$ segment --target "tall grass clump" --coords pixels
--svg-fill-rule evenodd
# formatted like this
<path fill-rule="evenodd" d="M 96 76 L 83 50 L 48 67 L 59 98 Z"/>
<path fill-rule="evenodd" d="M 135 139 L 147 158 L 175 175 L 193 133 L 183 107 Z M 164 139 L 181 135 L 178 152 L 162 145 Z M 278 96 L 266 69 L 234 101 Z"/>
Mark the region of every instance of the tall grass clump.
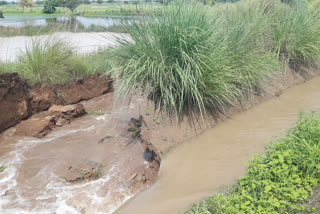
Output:
<path fill-rule="evenodd" d="M 276 7 L 274 13 L 275 13 L 273 25 L 274 32 L 273 33 L 273 47 L 279 58 L 290 64 L 291 67 L 295 68 L 301 65 L 310 65 L 320 58 L 320 14 L 318 9 L 310 9 L 304 1 L 295 1 L 290 7 Z"/>
<path fill-rule="evenodd" d="M 77 57 L 73 56 L 72 49 L 70 45 L 62 40 L 54 37 L 50 37 L 44 40 L 38 39 L 34 39 L 31 43 L 27 45 L 25 52 L 21 52 L 16 69 L 20 73 L 32 83 L 36 83 L 36 82 L 49 84 L 62 83 L 73 79 L 82 75 L 86 70 L 82 63 L 81 59 Z"/>
<path fill-rule="evenodd" d="M 305 113 L 300 115 L 300 120 L 297 122 L 296 127 L 289 131 L 288 135 L 276 141 L 267 148 L 267 152 L 265 156 L 260 155 L 254 157 L 250 163 L 247 171 L 247 175 L 240 178 L 236 185 L 231 191 L 224 194 L 216 194 L 208 200 L 192 207 L 192 209 L 185 214 L 228 214 L 251 213 L 303 213 L 309 213 L 311 211 L 316 211 L 316 207 L 311 210 L 307 210 L 302 204 L 311 196 L 314 189 L 318 184 L 320 176 L 320 115 L 316 113 L 307 114 Z M 311 213 L 320 213 L 318 211 Z"/>
<path fill-rule="evenodd" d="M 262 11 L 254 11 L 247 15 L 245 22 L 240 22 L 237 17 L 231 17 L 229 22 L 224 16 L 212 16 L 203 5 L 187 2 L 181 2 L 163 8 L 163 15 L 147 17 L 139 23 L 123 23 L 124 27 L 133 41 L 120 41 L 120 47 L 114 51 L 121 68 L 120 76 L 122 80 L 120 91 L 126 95 L 132 95 L 137 88 L 141 89 L 155 104 L 156 108 L 170 116 L 177 116 L 181 119 L 185 115 L 204 115 L 210 111 L 223 111 L 224 107 L 233 103 L 243 96 L 259 87 L 262 79 L 273 70 L 277 65 L 275 58 L 272 53 L 265 50 L 263 46 L 257 44 L 263 28 L 264 21 Z"/>

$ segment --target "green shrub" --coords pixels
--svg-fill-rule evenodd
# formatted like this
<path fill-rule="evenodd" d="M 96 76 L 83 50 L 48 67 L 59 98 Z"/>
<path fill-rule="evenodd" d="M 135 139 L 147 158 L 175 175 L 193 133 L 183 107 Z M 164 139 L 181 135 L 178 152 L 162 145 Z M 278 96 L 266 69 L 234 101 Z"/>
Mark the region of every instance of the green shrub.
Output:
<path fill-rule="evenodd" d="M 300 3 L 297 3 L 291 7 L 283 8 L 275 8 L 275 18 L 273 28 L 274 28 L 273 39 L 273 46 L 274 50 L 278 55 L 281 60 L 286 60 L 291 66 L 295 67 L 298 65 L 307 65 L 314 62 L 319 59 L 320 55 L 320 15 L 319 10 L 310 10 L 305 4 L 300 1 Z"/>
<path fill-rule="evenodd" d="M 62 83 L 69 81 L 75 78 L 83 75 L 86 71 L 86 67 L 82 63 L 77 57 L 73 56 L 72 49 L 69 44 L 59 39 L 52 37 L 47 38 L 49 39 L 41 40 L 34 40 L 26 47 L 26 51 L 21 53 L 19 59 L 18 65 L 16 66 L 16 70 L 20 73 L 32 83 L 36 83 L 36 82 L 49 84 Z"/>
<path fill-rule="evenodd" d="M 0 18 L 4 18 L 3 11 L 0 10 Z"/>
<path fill-rule="evenodd" d="M 247 175 L 242 177 L 232 191 L 227 194 L 219 194 L 214 196 L 210 199 L 192 207 L 191 211 L 185 212 L 189 214 L 211 213 L 218 214 L 259 213 L 297 213 L 305 209 L 303 206 L 299 205 L 303 202 L 311 195 L 314 188 L 318 184 L 320 176 L 320 116 L 317 112 L 310 114 L 301 114 L 300 119 L 297 123 L 296 127 L 289 131 L 287 136 L 270 145 L 267 149 L 267 156 L 255 156 L 251 162 L 247 171 Z"/>
<path fill-rule="evenodd" d="M 177 5 L 170 5 L 163 8 L 163 15 L 148 17 L 138 23 L 124 23 L 124 27 L 134 42 L 121 41 L 120 47 L 114 53 L 118 60 L 122 71 L 120 75 L 122 82 L 120 90 L 124 95 L 133 95 L 135 88 L 142 88 L 143 92 L 155 103 L 156 108 L 169 115 L 181 118 L 185 115 L 189 116 L 196 112 L 200 112 L 203 116 L 208 111 L 222 111 L 226 105 L 233 103 L 242 96 L 255 90 L 260 84 L 264 77 L 277 68 L 277 61 L 271 52 L 264 49 L 255 41 L 261 34 L 264 23 L 263 9 L 254 8 L 252 13 L 245 14 L 245 18 L 234 17 L 228 22 L 224 16 L 210 16 L 203 5 L 181 3 Z"/>

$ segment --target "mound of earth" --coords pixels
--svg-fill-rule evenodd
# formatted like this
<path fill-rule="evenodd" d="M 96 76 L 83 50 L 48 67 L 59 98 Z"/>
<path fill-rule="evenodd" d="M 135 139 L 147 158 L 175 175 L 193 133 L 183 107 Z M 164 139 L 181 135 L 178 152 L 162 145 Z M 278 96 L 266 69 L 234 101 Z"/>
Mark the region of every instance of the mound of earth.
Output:
<path fill-rule="evenodd" d="M 33 113 L 49 109 L 53 105 L 68 105 L 77 103 L 84 100 L 88 100 L 92 98 L 97 97 L 102 95 L 113 91 L 113 80 L 109 76 L 105 76 L 100 74 L 95 74 L 89 76 L 85 78 L 79 79 L 69 83 L 57 85 L 38 84 L 29 90 L 30 98 L 30 105 Z"/>
<path fill-rule="evenodd" d="M 8 73 L 4 74 L 0 74 L 0 133 L 24 120 L 36 113 L 47 110 L 54 105 L 68 105 L 77 103 L 83 100 L 88 100 L 113 91 L 113 81 L 110 77 L 99 74 L 94 74 L 84 78 L 78 79 L 72 82 L 54 85 L 38 84 L 33 87 L 29 87 L 25 79 L 19 77 L 18 73 Z M 42 122 L 43 124 L 48 122 Z"/>
<path fill-rule="evenodd" d="M 30 119 L 23 121 L 16 126 L 16 135 L 24 136 L 28 136 L 40 138 L 48 134 L 53 128 L 57 126 L 61 126 L 68 123 L 72 120 L 85 114 L 86 112 L 82 104 L 76 104 L 74 105 L 63 106 L 53 105 L 48 111 L 33 115 Z"/>

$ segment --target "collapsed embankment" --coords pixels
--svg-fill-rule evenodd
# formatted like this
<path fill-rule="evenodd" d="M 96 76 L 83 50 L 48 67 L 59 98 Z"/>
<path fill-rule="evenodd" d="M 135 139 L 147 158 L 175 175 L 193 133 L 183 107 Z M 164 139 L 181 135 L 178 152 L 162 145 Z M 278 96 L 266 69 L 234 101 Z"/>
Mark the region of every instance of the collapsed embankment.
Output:
<path fill-rule="evenodd" d="M 64 106 L 78 103 L 83 100 L 87 100 L 113 91 L 113 82 L 110 77 L 104 76 L 97 74 L 89 76 L 85 78 L 79 79 L 69 83 L 58 85 L 52 85 L 38 84 L 33 87 L 28 86 L 27 82 L 16 73 L 0 74 L 0 133 L 37 113 L 48 110 L 51 106 L 56 105 Z M 79 115 L 83 115 L 85 111 L 80 109 Z M 59 112 L 71 111 L 65 109 Z M 69 120 L 72 118 L 62 118 Z M 57 110 L 51 110 L 52 113 Z"/>
<path fill-rule="evenodd" d="M 110 78 L 98 74 L 61 85 L 36 85 L 30 88 L 26 82 L 15 74 L 1 74 L 1 111 L 0 118 L 2 130 L 6 129 L 0 136 L 0 163 L 6 167 L 0 174 L 0 195 L 4 197 L 1 199 L 0 211 L 9 212 L 13 209 L 22 211 L 39 212 L 54 212 L 58 210 L 76 210 L 80 212 L 103 212 L 111 213 L 131 197 L 154 183 L 157 177 L 160 165 L 160 156 L 156 148 L 149 142 L 143 118 L 139 118 L 139 106 L 146 106 L 145 100 L 136 99 L 134 104 L 123 108 L 115 106 L 116 95 L 113 91 L 113 83 Z M 32 186 L 33 191 L 25 191 Z M 28 203 L 34 199 L 38 199 L 33 203 Z"/>
<path fill-rule="evenodd" d="M 40 120 L 50 116 L 50 112 L 56 112 L 57 108 L 55 104 L 61 105 L 58 109 L 65 109 L 58 114 L 67 115 L 62 112 L 67 112 L 71 109 L 67 104 L 79 102 L 87 112 L 103 111 L 103 114 L 97 117 L 99 119 L 89 120 L 92 115 L 71 123 L 75 126 L 80 123 L 89 123 L 95 126 L 102 126 L 96 130 L 96 134 L 86 132 L 82 135 L 81 145 L 87 145 L 79 151 L 79 158 L 73 155 L 73 160 L 70 160 L 68 152 L 62 152 L 66 158 L 59 156 L 58 165 L 56 169 L 59 173 L 66 176 L 68 180 L 79 180 L 79 174 L 75 171 L 68 170 L 69 166 L 74 170 L 79 165 L 83 163 L 99 163 L 101 160 L 104 166 L 109 166 L 108 160 L 107 162 L 102 161 L 105 157 L 109 158 L 114 157 L 111 151 L 120 151 L 125 154 L 119 161 L 136 156 L 142 157 L 144 161 L 148 162 L 147 168 L 140 165 L 141 161 L 137 164 L 126 169 L 125 163 L 119 165 L 119 170 L 125 169 L 123 174 L 124 182 L 128 184 L 126 188 L 130 189 L 130 194 L 135 195 L 150 186 L 156 181 L 161 161 L 161 156 L 167 153 L 170 149 L 192 137 L 198 135 L 210 127 L 212 127 L 219 122 L 240 112 L 250 108 L 272 97 L 281 95 L 282 91 L 287 88 L 303 82 L 308 79 L 318 74 L 318 72 L 309 70 L 298 73 L 291 71 L 285 72 L 275 80 L 269 80 L 265 84 L 263 93 L 251 96 L 244 100 L 236 106 L 231 107 L 227 110 L 225 115 L 217 115 L 204 123 L 202 122 L 190 124 L 187 120 L 179 124 L 163 119 L 160 115 L 156 116 L 148 104 L 145 99 L 134 99 L 127 111 L 126 120 L 121 119 L 121 127 L 117 121 L 111 118 L 116 118 L 122 113 L 120 109 L 113 117 L 108 114 L 114 111 L 113 107 L 115 99 L 110 99 L 115 93 L 107 93 L 110 89 L 100 87 L 96 80 L 80 80 L 76 83 L 70 83 L 59 87 L 63 94 L 70 98 L 68 102 L 64 99 L 57 98 L 56 88 L 52 86 L 37 85 L 33 88 L 29 88 L 23 80 L 14 87 L 7 88 L 7 94 L 15 95 L 23 103 L 28 103 L 29 109 L 36 109 L 30 112 L 29 119 L 22 122 L 15 129 L 19 132 L 19 126 L 30 127 L 36 127 L 26 121 L 34 121 L 40 118 Z M 73 151 L 78 142 L 70 133 L 70 139 L 65 139 L 66 143 L 70 140 L 75 141 L 73 146 L 57 144 L 60 140 L 54 140 L 52 145 L 36 150 L 35 154 L 40 154 L 44 155 L 46 151 L 61 150 L 65 147 L 64 151 Z M 128 140 L 134 134 L 141 137 L 141 147 L 136 145 L 128 147 Z M 81 155 L 85 150 L 89 154 L 84 162 Z M 143 119 L 130 121 L 131 117 L 139 118 L 139 114 L 143 116 L 144 122 Z M 14 97 L 4 96 L 7 101 L 12 101 Z M 96 149 L 102 149 L 98 154 L 98 160 L 93 157 L 97 156 Z M 90 87 L 95 89 L 100 88 L 94 93 L 90 92 Z M 26 131 L 20 135 L 30 135 L 31 131 Z M 97 142 L 96 147 L 89 144 L 90 141 Z M 22 106 L 16 100 L 13 106 Z M 44 167 L 43 163 L 39 161 L 39 169 Z M 59 128 L 60 119 L 54 122 Z M 103 84 L 111 86 L 109 80 Z M 15 81 L 6 85 L 14 86 Z M 23 99 L 23 94 L 26 94 L 28 99 Z M 127 132 L 131 127 L 134 132 Z M 96 98 L 90 99 L 90 96 L 97 96 Z M 37 112 L 41 110 L 48 110 L 49 107 L 49 111 Z M 31 134 L 32 136 L 41 137 L 45 137 L 36 135 Z M 20 121 L 24 117 L 17 117 Z M 43 98 L 54 97 L 48 100 Z M 128 120 L 131 122 L 128 129 Z M 74 112 L 82 112 L 80 107 L 80 111 L 71 111 Z M 104 81 L 99 77 L 98 81 Z M 90 152 L 88 148 L 95 150 Z M 48 154 L 49 159 L 52 154 Z"/>

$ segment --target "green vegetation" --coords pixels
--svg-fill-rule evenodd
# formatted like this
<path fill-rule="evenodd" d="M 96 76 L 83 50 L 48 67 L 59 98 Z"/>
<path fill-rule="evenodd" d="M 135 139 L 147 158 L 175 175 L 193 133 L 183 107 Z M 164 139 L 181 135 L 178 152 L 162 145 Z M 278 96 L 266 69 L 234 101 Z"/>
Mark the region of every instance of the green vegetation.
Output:
<path fill-rule="evenodd" d="M 59 21 L 59 22 L 47 20 L 47 25 L 42 26 L 28 25 L 24 27 L 19 28 L 15 27 L 6 27 L 0 26 L 0 37 L 24 36 L 31 36 L 51 34 L 57 32 L 106 32 L 125 33 L 125 29 L 120 25 L 114 25 L 107 27 L 100 26 L 96 25 L 91 25 L 90 27 L 86 27 L 77 21 L 77 20 L 70 18 L 72 20 L 66 21 Z"/>
<path fill-rule="evenodd" d="M 89 16 L 100 15 L 117 15 L 124 16 L 150 14 L 155 13 L 161 10 L 162 5 L 157 3 L 146 3 L 132 4 L 134 3 L 127 4 L 116 2 L 115 3 L 101 4 L 94 3 L 90 4 L 82 4 L 77 7 L 74 11 L 75 15 Z M 23 8 L 15 4 L 0 5 L 0 9 L 6 14 L 11 15 L 24 15 L 22 16 L 29 15 L 27 16 L 34 15 L 50 15 L 54 12 L 54 15 L 72 15 L 72 12 L 64 5 L 60 5 L 63 7 L 59 7 L 53 0 L 50 0 L 50 2 L 44 1 L 44 5 L 34 5 L 33 7 Z M 47 12 L 43 9 L 48 10 Z"/>
<path fill-rule="evenodd" d="M 225 107 L 236 103 L 246 97 L 260 92 L 262 83 L 270 76 L 281 72 L 280 65 L 287 62 L 292 68 L 301 65 L 306 66 L 318 59 L 320 55 L 320 17 L 318 11 L 314 11 L 300 5 L 289 5 L 274 1 L 242 1 L 234 4 L 222 4 L 211 7 L 207 7 L 183 2 L 178 5 L 170 5 L 163 8 L 162 15 L 148 16 L 144 21 L 137 23 L 124 23 L 124 28 L 130 35 L 134 42 L 122 41 L 120 47 L 114 50 L 114 54 L 118 60 L 121 72 L 120 76 L 122 80 L 121 91 L 123 95 L 129 96 L 133 95 L 136 88 L 141 88 L 144 92 L 155 104 L 156 108 L 168 115 L 181 118 L 185 115 L 190 116 L 194 113 L 204 115 L 209 112 L 224 112 Z"/>
<path fill-rule="evenodd" d="M 320 176 L 320 114 L 316 113 L 308 114 L 304 113 L 300 115 L 300 120 L 297 122 L 296 127 L 289 131 L 288 135 L 278 140 L 267 148 L 267 154 L 264 156 L 255 156 L 250 163 L 247 171 L 247 175 L 242 177 L 234 188 L 228 193 L 215 195 L 210 199 L 192 207 L 191 211 L 185 212 L 188 214 L 208 214 L 213 213 L 217 214 L 260 213 L 298 213 L 302 211 L 315 211 L 316 209 L 307 210 L 301 205 L 308 197 L 312 195 L 313 189 L 317 186 Z"/>
<path fill-rule="evenodd" d="M 3 12 L 0 10 L 0 18 L 4 18 Z"/>
<path fill-rule="evenodd" d="M 33 0 L 20 0 L 18 3 L 19 6 L 22 7 L 23 11 L 25 7 L 33 7 L 34 5 L 34 4 Z"/>
<path fill-rule="evenodd" d="M 56 7 L 68 8 L 71 12 L 73 14 L 75 9 L 80 5 L 82 1 L 80 0 L 45 0 L 44 3 L 44 5 L 43 12 L 49 14 L 53 13 L 56 11 Z"/>
<path fill-rule="evenodd" d="M 273 44 L 275 51 L 280 58 L 284 59 L 290 63 L 292 67 L 298 66 L 302 64 L 307 64 L 315 62 L 315 60 L 319 59 L 320 53 L 320 35 L 319 31 L 320 27 L 320 20 L 319 11 L 310 10 L 307 6 L 300 2 L 300 4 L 298 1 L 297 5 L 292 8 L 282 8 L 277 10 L 275 14 L 276 24 L 274 25 Z"/>
<path fill-rule="evenodd" d="M 5 165 L 1 165 L 0 168 L 0 173 L 3 172 L 6 168 L 6 166 Z"/>
<path fill-rule="evenodd" d="M 104 52 L 86 56 L 75 56 L 73 53 L 72 47 L 67 43 L 55 37 L 49 37 L 48 39 L 42 40 L 34 40 L 30 45 L 26 47 L 26 52 L 21 53 L 17 64 L 6 64 L 2 65 L 2 70 L 7 71 L 16 71 L 28 80 L 31 84 L 38 83 L 54 84 L 67 82 L 96 72 L 105 73 L 108 66 L 105 58 L 107 54 Z"/>

